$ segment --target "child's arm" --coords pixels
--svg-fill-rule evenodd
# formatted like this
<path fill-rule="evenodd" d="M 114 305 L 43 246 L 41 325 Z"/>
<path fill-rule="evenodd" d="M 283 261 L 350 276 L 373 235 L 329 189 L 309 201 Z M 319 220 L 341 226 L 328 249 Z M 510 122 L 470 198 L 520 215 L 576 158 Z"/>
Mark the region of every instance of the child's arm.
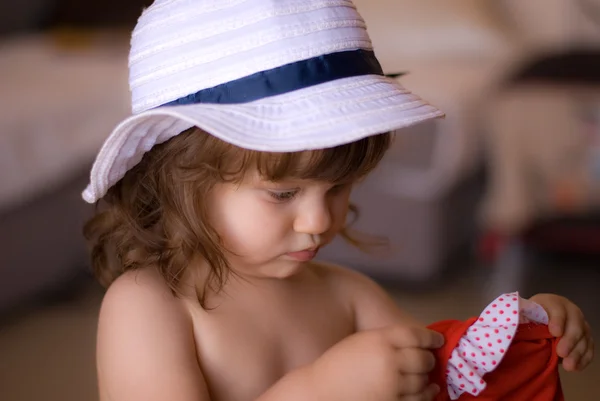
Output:
<path fill-rule="evenodd" d="M 151 271 L 142 271 L 134 273 L 129 273 L 117 280 L 107 291 L 100 312 L 97 343 L 97 361 L 100 397 L 100 401 L 209 401 L 209 394 L 196 358 L 195 346 L 190 317 L 177 299 L 172 296 L 167 287 Z"/>
<path fill-rule="evenodd" d="M 430 350 L 443 346 L 444 337 L 439 333 L 423 328 L 394 325 L 378 330 L 363 331 L 347 337 L 329 349 L 314 362 L 287 374 L 255 401 L 356 401 L 375 400 L 382 401 L 419 400 L 432 401 L 440 390 L 438 385 L 429 383 L 428 376 L 436 363 Z"/>

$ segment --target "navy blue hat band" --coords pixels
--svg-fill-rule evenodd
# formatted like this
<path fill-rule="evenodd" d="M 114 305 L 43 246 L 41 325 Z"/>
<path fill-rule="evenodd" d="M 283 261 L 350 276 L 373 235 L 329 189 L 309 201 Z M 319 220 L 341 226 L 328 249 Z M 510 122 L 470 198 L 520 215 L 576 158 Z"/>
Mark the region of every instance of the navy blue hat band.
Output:
<path fill-rule="evenodd" d="M 380 64 L 373 51 L 357 50 L 333 53 L 284 65 L 273 69 L 257 73 L 189 95 L 168 103 L 163 106 L 185 105 L 202 103 L 221 104 L 232 104 L 248 102 L 286 93 L 340 79 L 366 75 L 384 75 Z"/>

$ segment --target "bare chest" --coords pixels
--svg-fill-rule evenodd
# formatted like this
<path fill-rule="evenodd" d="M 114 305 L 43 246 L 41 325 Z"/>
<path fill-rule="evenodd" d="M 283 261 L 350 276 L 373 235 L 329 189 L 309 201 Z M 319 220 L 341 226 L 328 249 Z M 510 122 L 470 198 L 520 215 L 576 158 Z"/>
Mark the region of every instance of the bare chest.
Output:
<path fill-rule="evenodd" d="M 212 401 L 251 401 L 261 394 L 289 371 L 314 361 L 328 349 L 354 331 L 354 321 L 350 311 L 324 294 L 318 295 L 313 294 L 300 302 L 292 302 L 284 299 L 267 303 L 248 304 L 236 306 L 227 306 L 195 315 L 194 322 L 194 332 L 198 356 L 203 373 L 211 392 Z"/>

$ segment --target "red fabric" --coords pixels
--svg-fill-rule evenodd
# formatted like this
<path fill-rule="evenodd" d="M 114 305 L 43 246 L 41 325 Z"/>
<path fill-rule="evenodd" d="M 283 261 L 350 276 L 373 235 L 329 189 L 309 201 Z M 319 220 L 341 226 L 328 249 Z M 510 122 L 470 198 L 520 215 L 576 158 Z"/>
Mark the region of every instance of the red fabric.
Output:
<path fill-rule="evenodd" d="M 467 400 L 490 401 L 564 401 L 559 375 L 559 358 L 556 352 L 556 345 L 558 340 L 551 335 L 546 325 L 532 323 L 519 325 L 516 335 L 498 367 L 483 377 L 488 386 L 477 397 L 464 392 L 460 397 L 459 401 Z M 468 329 L 477 319 L 473 318 L 464 322 L 448 320 L 431 324 L 429 328 L 439 332 L 445 336 L 446 342 L 444 347 L 436 351 L 437 366 L 431 375 L 431 381 L 439 385 L 442 390 L 435 401 L 447 401 L 451 399 L 447 390 L 446 375 L 447 364 L 452 352 Z"/>

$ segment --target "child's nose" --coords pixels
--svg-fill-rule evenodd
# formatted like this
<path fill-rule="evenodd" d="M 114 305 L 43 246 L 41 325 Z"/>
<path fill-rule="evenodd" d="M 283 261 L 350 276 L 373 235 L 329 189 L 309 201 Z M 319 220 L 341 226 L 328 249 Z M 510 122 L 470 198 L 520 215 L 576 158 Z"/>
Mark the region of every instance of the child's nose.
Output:
<path fill-rule="evenodd" d="M 318 202 L 311 202 L 301 206 L 294 222 L 294 230 L 299 233 L 303 233 L 313 235 L 318 235 L 326 232 L 330 229 L 332 222 L 331 213 L 326 202 L 322 201 Z"/>

